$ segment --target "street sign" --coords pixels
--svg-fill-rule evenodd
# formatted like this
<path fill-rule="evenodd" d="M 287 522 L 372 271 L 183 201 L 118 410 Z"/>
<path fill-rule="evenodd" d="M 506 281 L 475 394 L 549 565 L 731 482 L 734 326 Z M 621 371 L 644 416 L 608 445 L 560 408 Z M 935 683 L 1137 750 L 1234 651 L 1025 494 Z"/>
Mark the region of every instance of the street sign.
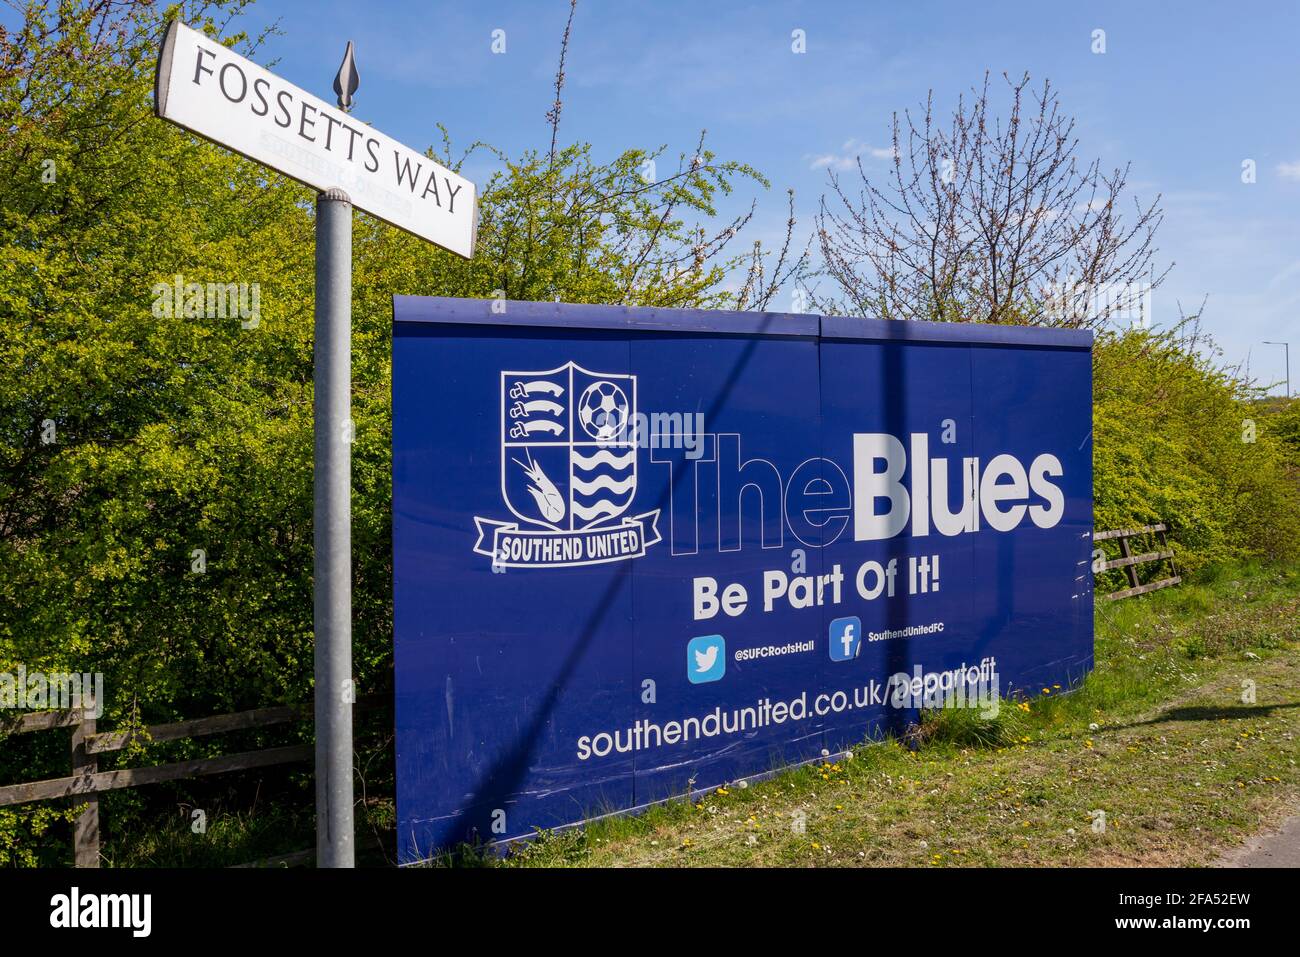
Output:
<path fill-rule="evenodd" d="M 317 866 L 354 866 L 352 722 L 350 472 L 352 429 L 350 407 L 352 206 L 468 259 L 472 256 L 477 224 L 475 184 L 351 117 L 348 112 L 359 83 L 352 43 L 348 43 L 334 85 L 338 110 L 174 19 L 160 45 L 155 78 L 156 115 L 317 189 L 314 348 L 313 572 L 316 762 Z"/>
<path fill-rule="evenodd" d="M 412 864 L 459 840 L 501 840 L 722 785 L 905 729 L 921 710 L 954 701 L 987 714 L 1009 695 L 1070 688 L 1093 666 L 1091 333 L 1018 327 L 398 296 L 394 305 L 393 506 L 396 749 L 399 861 Z"/>
<path fill-rule="evenodd" d="M 168 28 L 160 51 L 155 82 L 156 115 L 320 190 L 343 189 L 354 205 L 391 224 L 464 257 L 472 257 L 477 221 L 475 184 L 282 79 L 176 20 Z"/>

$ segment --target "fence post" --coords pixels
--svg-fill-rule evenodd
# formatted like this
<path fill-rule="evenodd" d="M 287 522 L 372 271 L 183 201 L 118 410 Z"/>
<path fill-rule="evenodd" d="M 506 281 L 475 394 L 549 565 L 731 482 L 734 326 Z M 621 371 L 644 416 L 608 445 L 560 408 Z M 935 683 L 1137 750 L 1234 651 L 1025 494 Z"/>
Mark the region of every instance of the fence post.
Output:
<path fill-rule="evenodd" d="M 1176 577 L 1178 574 L 1175 562 L 1168 542 L 1167 535 L 1170 528 L 1170 522 L 1161 523 L 1166 527 L 1159 533 L 1160 545 L 1162 550 L 1171 553 L 1168 559 L 1171 577 Z"/>
<path fill-rule="evenodd" d="M 1125 572 L 1131 587 L 1135 588 L 1139 586 L 1139 580 L 1136 568 L 1134 564 L 1130 564 L 1125 567 Z M 1129 543 L 1127 535 L 1120 535 L 1119 541 L 1122 557 L 1127 558 L 1132 557 L 1132 553 Z"/>
<path fill-rule="evenodd" d="M 78 868 L 98 868 L 100 844 L 99 835 L 99 794 L 71 798 L 73 808 L 81 807 L 73 827 L 74 866 Z M 88 753 L 85 746 L 88 738 L 96 732 L 95 708 L 93 700 L 82 699 L 81 703 L 81 720 L 73 726 L 72 739 L 72 776 L 88 776 L 98 771 L 98 757 Z"/>

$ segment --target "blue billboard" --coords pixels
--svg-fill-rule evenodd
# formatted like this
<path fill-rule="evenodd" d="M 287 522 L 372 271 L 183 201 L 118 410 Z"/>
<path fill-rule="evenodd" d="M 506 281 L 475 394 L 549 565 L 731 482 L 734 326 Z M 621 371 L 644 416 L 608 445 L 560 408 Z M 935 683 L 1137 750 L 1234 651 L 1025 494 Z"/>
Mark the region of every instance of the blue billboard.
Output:
<path fill-rule="evenodd" d="M 393 364 L 393 508 L 399 861 L 413 863 L 462 840 L 497 841 L 714 787 L 900 730 L 937 702 L 996 707 L 996 698 L 1076 683 L 1092 664 L 1091 334 L 1075 331 L 731 312 L 395 297 Z"/>

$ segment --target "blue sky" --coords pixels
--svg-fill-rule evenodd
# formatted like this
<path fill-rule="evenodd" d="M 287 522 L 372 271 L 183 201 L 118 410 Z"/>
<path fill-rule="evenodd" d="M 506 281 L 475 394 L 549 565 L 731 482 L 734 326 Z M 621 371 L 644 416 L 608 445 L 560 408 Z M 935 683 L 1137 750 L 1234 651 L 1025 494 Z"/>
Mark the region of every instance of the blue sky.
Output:
<path fill-rule="evenodd" d="M 989 71 L 1050 77 L 1078 124 L 1081 154 L 1112 166 L 1132 162 L 1131 190 L 1145 200 L 1161 192 L 1167 216 L 1159 234 L 1160 258 L 1176 265 L 1152 303 L 1157 325 L 1208 299 L 1205 324 L 1233 363 L 1249 360 L 1253 376 L 1281 382 L 1283 351 L 1261 340 L 1300 340 L 1300 59 L 1300 4 L 956 2 L 710 2 L 580 0 L 568 60 L 562 139 L 588 141 L 605 157 L 632 146 L 690 150 L 703 127 L 719 156 L 749 162 L 771 178 L 773 190 L 747 189 L 728 210 L 759 198 L 754 236 L 776 240 L 784 223 L 784 187 L 796 189 L 797 213 L 806 227 L 826 184 L 826 165 L 862 152 L 869 169 L 886 170 L 871 150 L 887 147 L 891 111 L 917 104 L 931 87 L 945 107 Z M 512 153 L 549 143 L 545 114 L 568 3 L 563 0 L 445 2 L 260 0 L 246 17 L 249 28 L 277 20 L 286 35 L 272 39 L 258 58 L 291 81 L 332 101 L 330 86 L 346 39 L 355 41 L 361 80 L 355 113 L 391 135 L 421 150 L 434 141 L 437 121 L 447 125 L 457 145 L 482 138 Z M 807 53 L 791 53 L 791 30 L 806 31 Z M 506 31 L 505 55 L 490 50 L 494 29 Z M 1106 30 L 1106 53 L 1092 53 L 1093 30 Z M 1242 162 L 1257 162 L 1257 182 L 1242 183 Z M 471 179 L 485 175 L 487 166 L 466 170 Z"/>

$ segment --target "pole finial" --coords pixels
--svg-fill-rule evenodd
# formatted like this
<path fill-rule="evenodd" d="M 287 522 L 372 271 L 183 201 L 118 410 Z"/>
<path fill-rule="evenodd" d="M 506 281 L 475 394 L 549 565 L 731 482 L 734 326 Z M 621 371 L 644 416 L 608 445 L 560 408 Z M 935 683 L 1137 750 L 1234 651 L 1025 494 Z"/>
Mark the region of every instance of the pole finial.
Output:
<path fill-rule="evenodd" d="M 337 101 L 339 108 L 345 111 L 350 111 L 353 103 L 353 95 L 359 86 L 359 75 L 355 65 L 353 43 L 348 41 L 343 59 L 337 75 L 334 81 L 333 88 L 338 97 Z"/>

